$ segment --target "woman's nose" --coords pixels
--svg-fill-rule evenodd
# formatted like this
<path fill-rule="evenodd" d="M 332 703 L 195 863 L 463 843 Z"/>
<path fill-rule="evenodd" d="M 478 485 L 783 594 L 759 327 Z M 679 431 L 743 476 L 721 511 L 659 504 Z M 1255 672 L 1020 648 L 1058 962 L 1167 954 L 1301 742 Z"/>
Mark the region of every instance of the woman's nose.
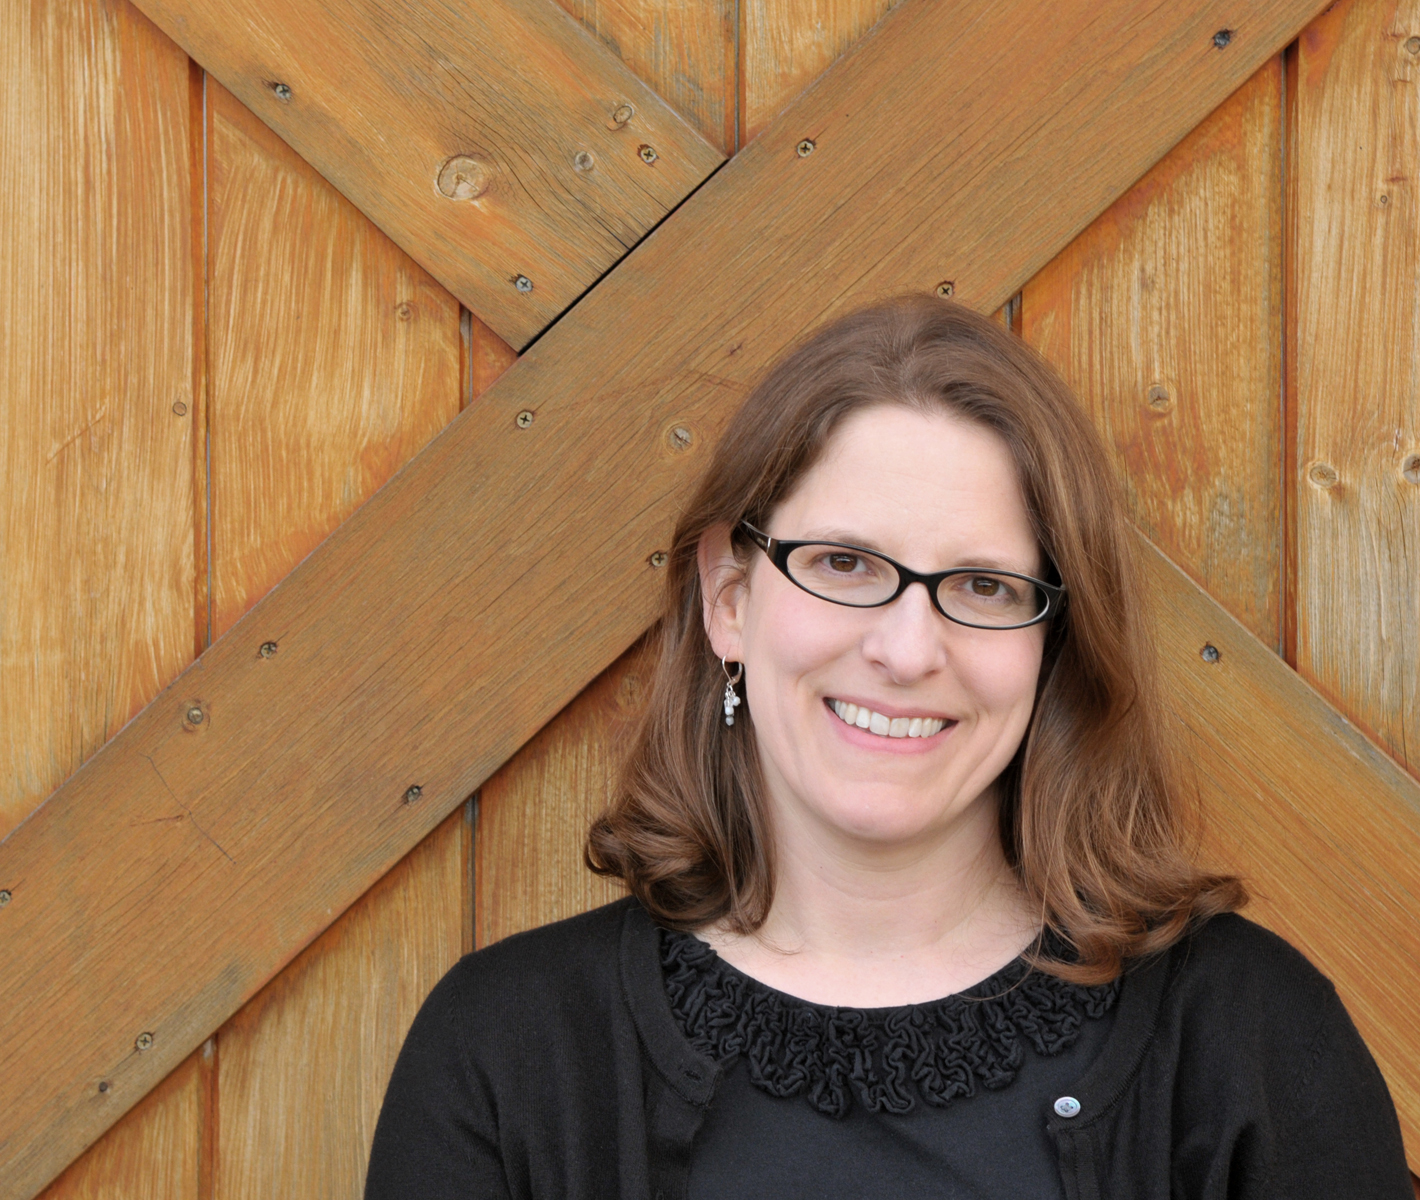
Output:
<path fill-rule="evenodd" d="M 924 584 L 912 583 L 898 599 L 876 611 L 878 619 L 862 644 L 865 655 L 883 669 L 894 683 L 909 684 L 942 667 L 947 659 L 942 637 L 947 621 L 937 613 Z"/>

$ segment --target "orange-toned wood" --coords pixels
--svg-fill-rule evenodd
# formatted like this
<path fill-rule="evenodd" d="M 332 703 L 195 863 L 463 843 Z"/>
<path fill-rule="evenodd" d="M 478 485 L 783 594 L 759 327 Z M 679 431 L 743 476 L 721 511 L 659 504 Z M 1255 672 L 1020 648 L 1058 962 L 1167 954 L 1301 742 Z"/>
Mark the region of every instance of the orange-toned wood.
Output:
<path fill-rule="evenodd" d="M 621 883 L 593 875 L 584 865 L 583 854 L 589 822 L 613 800 L 618 770 L 644 704 L 653 662 L 640 642 L 601 675 L 483 786 L 480 792 L 475 838 L 475 942 L 479 948 L 512 934 L 590 909 L 625 894 Z"/>
<path fill-rule="evenodd" d="M 465 811 L 460 808 L 443 823 L 221 1029 L 219 1036 L 218 1109 L 221 1119 L 213 1200 L 266 1200 L 271 1197 L 343 1197 L 356 1200 L 362 1195 L 369 1150 L 388 1078 L 405 1035 L 427 993 L 462 952 L 462 911 L 469 899 L 464 841 Z"/>
<path fill-rule="evenodd" d="M 7 833 L 191 661 L 193 653 L 193 286 L 187 58 L 123 0 L 57 0 L 53 4 L 7 6 L 0 18 L 0 71 L 7 83 L 0 105 L 0 169 L 11 184 L 0 189 L 0 390 L 5 406 L 0 431 L 0 837 Z"/>
<path fill-rule="evenodd" d="M 209 185 L 210 524 L 214 637 L 221 635 L 459 412 L 461 347 L 458 303 L 216 81 L 208 85 Z"/>
<path fill-rule="evenodd" d="M 1022 294 L 1023 335 L 1060 369 L 1095 420 L 1119 468 L 1135 518 L 1154 541 L 1244 624 L 1271 646 L 1280 643 L 1281 513 L 1279 464 L 1281 460 L 1282 69 L 1280 56 L 1269 62 L 1030 282 Z"/>
<path fill-rule="evenodd" d="M 0 1002 L 32 1035 L 0 1049 L 0 1182 L 28 1196 L 112 1115 L 77 1103 L 89 1075 L 122 1067 L 126 1086 L 149 1086 L 454 808 L 647 625 L 659 577 L 647 563 L 722 421 L 761 367 L 821 319 L 873 296 L 950 277 L 966 302 L 993 309 L 1289 38 L 1310 12 L 1312 0 L 1260 0 L 1224 53 L 1211 36 L 1230 13 L 1216 0 L 1182 0 L 1143 23 L 1130 0 L 1079 0 L 1053 8 L 1040 38 L 1020 39 L 1021 24 L 1039 10 L 993 0 L 953 6 L 908 2 L 678 210 L 504 376 L 52 800 L 0 847 L 0 877 L 17 880 L 0 951 Z M 141 947 L 120 933 L 153 906 L 169 917 Z M 152 1053 L 129 1057 L 127 1027 L 140 1021 L 161 1031 Z M 123 863 L 124 895 L 93 890 L 107 863 Z M 79 1004 L 64 982 L 83 971 L 103 1005 Z M 693 447 L 678 452 L 666 434 L 677 423 L 693 429 Z M 5 1079 L 31 1081 L 13 1097 Z M 795 151 L 810 132 L 814 153 Z"/>
<path fill-rule="evenodd" d="M 1296 448 L 1288 484 L 1295 491 L 1296 666 L 1413 771 L 1420 771 L 1420 351 L 1420 193 L 1420 4 L 1345 0 L 1310 27 L 1298 45 L 1294 145 L 1296 326 L 1290 333 Z"/>
<path fill-rule="evenodd" d="M 1145 560 L 1156 598 L 1164 684 L 1184 739 L 1188 763 L 1207 811 L 1209 855 L 1246 875 L 1254 898 L 1247 915 L 1268 924 L 1304 951 L 1333 980 L 1386 1077 L 1401 1117 L 1412 1167 L 1420 1166 L 1420 985 L 1420 785 L 1294 672 L 1158 552 L 1145 546 Z M 1211 644 L 1220 654 L 1210 663 L 1200 652 Z"/>
<path fill-rule="evenodd" d="M 100 1141 L 72 1165 L 42 1194 L 45 1200 L 206 1200 L 202 1185 L 202 1132 L 205 1128 L 213 1046 L 209 1041 L 196 1051 L 109 1130 Z"/>
<path fill-rule="evenodd" d="M 699 0 L 695 4 L 676 0 L 559 0 L 563 7 L 582 22 L 649 87 L 678 111 L 711 144 L 727 155 L 736 149 L 738 11 L 738 0 Z"/>
<path fill-rule="evenodd" d="M 521 347 L 557 316 L 719 164 L 721 156 L 632 73 L 549 0 L 500 0 L 498 4 L 413 3 L 408 0 L 137 0 L 144 11 L 393 239 L 507 341 Z"/>
<path fill-rule="evenodd" d="M 344 518 L 458 413 L 463 345 L 458 303 L 215 81 L 208 87 L 209 143 L 210 481 L 214 632 L 219 636 Z M 425 994 L 462 951 L 469 888 L 465 820 L 457 811 L 230 1021 L 217 1036 L 213 1198 L 360 1196 L 375 1117 L 401 1039 Z M 475 343 L 482 368 L 507 347 L 480 324 Z"/>
<path fill-rule="evenodd" d="M 9 183 L 0 190 L 0 737 L 0 838 L 6 834 L 193 658 L 194 428 L 200 417 L 194 397 L 194 341 L 200 334 L 201 306 L 195 303 L 193 217 L 188 58 L 124 0 L 57 0 L 0 9 L 0 169 Z M 197 1197 L 204 1072 L 200 1053 L 185 1061 L 46 1191 L 49 1200 L 107 1196 Z M 95 1079 L 86 1081 L 84 1103 L 132 1105 Z M 0 1039 L 15 1040 L 23 1031 L 2 1017 Z"/>
<path fill-rule="evenodd" d="M 741 66 L 741 142 L 747 143 L 886 13 L 897 0 L 744 0 L 742 5 Z"/>

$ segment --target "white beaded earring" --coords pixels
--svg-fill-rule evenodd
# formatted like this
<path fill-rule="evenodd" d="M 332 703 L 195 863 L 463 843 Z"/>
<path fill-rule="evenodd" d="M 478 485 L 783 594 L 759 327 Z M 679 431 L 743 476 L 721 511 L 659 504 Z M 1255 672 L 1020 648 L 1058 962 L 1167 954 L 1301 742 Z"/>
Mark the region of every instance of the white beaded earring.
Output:
<path fill-rule="evenodd" d="M 743 676 L 743 663 L 737 664 L 737 669 L 734 675 L 730 675 L 724 658 L 722 657 L 722 667 L 727 679 L 723 696 L 723 703 L 724 719 L 726 726 L 734 726 L 734 711 L 741 703 L 741 697 L 735 692 L 735 686 Z"/>

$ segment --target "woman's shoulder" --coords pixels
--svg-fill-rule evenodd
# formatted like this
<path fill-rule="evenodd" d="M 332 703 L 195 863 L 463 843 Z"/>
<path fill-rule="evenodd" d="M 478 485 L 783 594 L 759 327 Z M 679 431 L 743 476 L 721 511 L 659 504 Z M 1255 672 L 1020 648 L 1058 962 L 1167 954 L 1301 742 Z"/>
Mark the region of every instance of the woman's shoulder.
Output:
<path fill-rule="evenodd" d="M 1335 1000 L 1336 992 L 1330 981 L 1303 953 L 1279 935 L 1233 912 L 1216 916 L 1201 925 L 1174 947 L 1174 992 L 1194 1004 L 1204 1004 L 1210 1008 L 1271 1019 L 1284 1011 L 1298 1017 L 1311 1010 L 1319 1017 Z"/>

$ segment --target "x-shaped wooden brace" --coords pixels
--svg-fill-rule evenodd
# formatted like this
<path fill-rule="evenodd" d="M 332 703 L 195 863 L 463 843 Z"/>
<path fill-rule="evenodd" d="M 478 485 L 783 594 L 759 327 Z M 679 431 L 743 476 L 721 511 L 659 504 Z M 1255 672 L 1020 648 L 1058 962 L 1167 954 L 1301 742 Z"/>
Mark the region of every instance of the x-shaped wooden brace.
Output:
<path fill-rule="evenodd" d="M 950 283 L 958 300 L 994 309 L 1305 24 L 1319 0 L 1082 0 L 1045 7 L 1018 0 L 906 1 L 878 30 L 702 186 L 535 342 L 522 360 L 0 846 L 0 882 L 14 897 L 0 917 L 0 1190 L 28 1198 L 239 1007 L 646 628 L 658 599 L 657 561 L 682 497 L 726 419 L 764 365 L 822 320 L 875 297 Z M 1420 1131 L 1420 1075 L 1413 1044 L 1420 999 L 1420 854 L 1371 856 L 1370 844 L 1420 846 L 1420 787 L 1156 551 L 1145 549 L 1159 604 L 1164 675 L 1198 751 L 1200 785 L 1237 861 L 1274 900 L 1278 922 L 1335 978 L 1389 1077 L 1413 1146 Z M 479 247 L 406 219 L 439 253 L 421 251 L 388 198 L 379 222 L 479 312 L 512 311 L 502 324 L 520 343 L 517 292 L 506 272 L 478 273 Z M 349 132 L 278 115 L 272 122 L 313 159 Z M 142 5 L 202 62 L 213 65 L 177 4 L 148 0 Z M 269 74 L 245 80 L 216 71 L 236 91 L 286 105 Z M 1337 796 L 1364 797 L 1362 827 L 1338 814 Z M 95 1102 L 91 1082 L 110 1079 L 121 1101 Z M 133 1053 L 137 1030 L 153 1031 L 152 1048 Z"/>

